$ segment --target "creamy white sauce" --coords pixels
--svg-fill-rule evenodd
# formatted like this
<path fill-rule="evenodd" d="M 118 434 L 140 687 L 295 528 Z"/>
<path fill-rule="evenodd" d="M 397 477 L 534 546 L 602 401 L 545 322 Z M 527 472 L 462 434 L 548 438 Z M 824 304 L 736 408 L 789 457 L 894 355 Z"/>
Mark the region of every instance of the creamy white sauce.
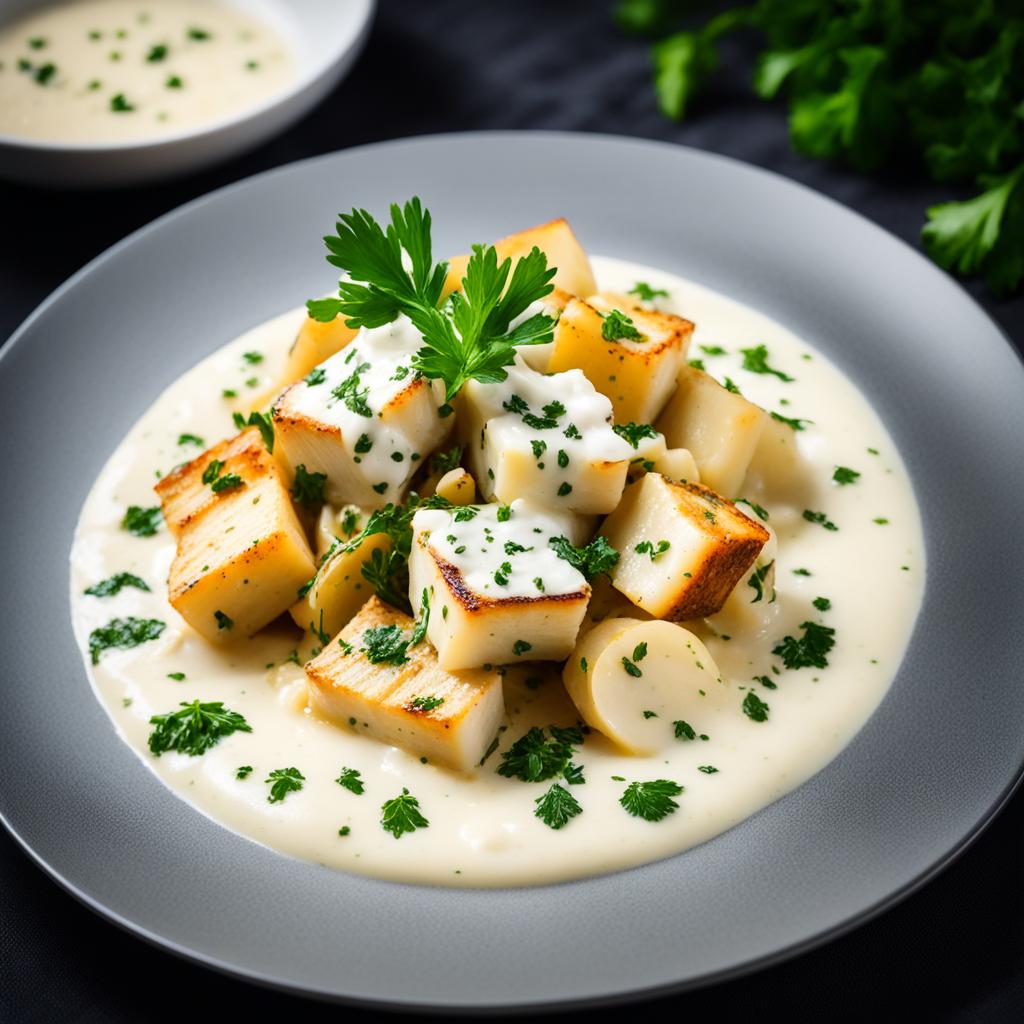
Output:
<path fill-rule="evenodd" d="M 285 88 L 296 76 L 293 56 L 281 35 L 262 20 L 218 0 L 79 0 L 30 11 L 0 28 L 0 132 L 35 139 L 71 143 L 127 141 L 177 133 L 222 119 L 257 105 Z"/>
<path fill-rule="evenodd" d="M 566 525 L 561 520 L 520 498 L 505 509 L 508 519 L 499 518 L 500 505 L 485 505 L 470 519 L 465 519 L 466 511 L 425 510 L 415 513 L 413 524 L 415 533 L 429 533 L 429 545 L 439 556 L 459 570 L 468 589 L 481 596 L 494 600 L 579 593 L 586 585 L 583 575 L 568 562 L 557 557 L 549 542 L 553 538 L 567 536 Z"/>
<path fill-rule="evenodd" d="M 625 292 L 637 279 L 671 291 L 659 304 L 698 323 L 692 355 L 704 358 L 711 374 L 731 377 L 749 398 L 785 415 L 814 421 L 796 436 L 805 464 L 798 487 L 786 492 L 744 487 L 744 496 L 767 507 L 778 539 L 775 605 L 765 630 L 726 641 L 707 628 L 698 628 L 725 681 L 689 723 L 708 740 L 679 741 L 649 758 L 626 757 L 592 732 L 574 760 L 583 765 L 587 784 L 571 787 L 583 813 L 556 832 L 534 817 L 535 801 L 551 783 L 529 784 L 495 774 L 501 753 L 531 725 L 572 724 L 577 716 L 555 672 L 533 666 L 510 669 L 505 684 L 507 719 L 500 746 L 475 778 L 458 776 L 306 713 L 303 670 L 286 660 L 299 634 L 282 624 L 234 648 L 213 648 L 191 632 L 166 602 L 164 583 L 175 545 L 165 529 L 150 539 L 134 538 L 118 527 L 127 504 L 153 505 L 155 476 L 197 451 L 175 444 L 181 432 L 197 433 L 209 443 L 232 433 L 230 403 L 220 396 L 249 372 L 241 353 L 262 351 L 261 381 L 274 374 L 302 318 L 301 310 L 287 314 L 228 344 L 170 386 L 111 457 L 84 506 L 71 558 L 74 629 L 84 650 L 91 630 L 123 614 L 157 618 L 168 624 L 161 638 L 132 650 L 109 650 L 89 673 L 97 694 L 124 739 L 169 787 L 225 827 L 285 853 L 340 868 L 403 881 L 458 885 L 529 885 L 610 871 L 678 853 L 727 829 L 796 787 L 833 759 L 878 706 L 899 666 L 921 600 L 925 570 L 920 519 L 903 463 L 883 425 L 856 387 L 818 351 L 777 323 L 716 293 L 661 272 L 608 259 L 593 261 L 601 287 Z M 201 757 L 148 754 L 149 718 L 195 697 L 221 701 L 246 716 L 254 731 L 233 734 Z M 771 647 L 810 618 L 837 629 L 828 669 L 772 672 Z M 629 816 L 618 803 L 628 781 L 670 779 L 685 787 L 676 812 L 656 824 Z M 396 840 L 379 825 L 381 805 L 405 788 L 417 797 L 430 826 Z M 123 570 L 147 579 L 153 592 L 126 590 L 109 599 L 82 596 L 83 588 Z M 773 364 L 796 378 L 793 384 L 742 370 L 739 348 L 766 344 Z M 304 788 L 281 803 L 268 803 L 268 772 L 293 765 L 305 774 Z M 778 688 L 756 692 L 771 707 L 768 721 L 757 724 L 740 711 L 753 675 L 769 674 Z M 367 791 L 358 797 L 334 782 L 342 765 L 361 770 Z M 831 480 L 837 464 L 860 472 L 856 483 L 842 487 Z M 824 511 L 838 531 L 804 520 L 802 510 Z M 698 345 L 725 347 L 726 356 L 704 356 Z M 811 603 L 816 597 L 830 598 L 832 609 L 820 613 Z M 255 770 L 240 782 L 234 772 L 243 764 Z"/>

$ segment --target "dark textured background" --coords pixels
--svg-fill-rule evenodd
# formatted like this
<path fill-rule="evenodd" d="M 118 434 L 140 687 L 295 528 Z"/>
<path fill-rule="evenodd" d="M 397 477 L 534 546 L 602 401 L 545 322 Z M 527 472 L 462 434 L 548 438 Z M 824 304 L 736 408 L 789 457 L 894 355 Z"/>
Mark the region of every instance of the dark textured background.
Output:
<path fill-rule="evenodd" d="M 415 134 L 478 129 L 555 129 L 614 133 L 669 140 L 730 155 L 792 177 L 853 208 L 915 245 L 925 206 L 946 197 L 946 190 L 900 174 L 871 179 L 795 156 L 788 146 L 783 107 L 753 100 L 747 87 L 750 54 L 742 42 L 727 50 L 723 68 L 684 126 L 665 121 L 655 110 L 645 44 L 615 32 L 606 3 L 529 0 L 487 4 L 464 0 L 385 0 L 366 50 L 352 74 L 316 111 L 278 140 L 213 172 L 161 187 L 88 194 L 42 192 L 0 185 L 0 220 L 5 242 L 0 253 L 0 338 L 6 338 L 48 293 L 79 267 L 131 231 L 199 194 L 271 167 L 339 148 Z M 688 1014 L 721 1020 L 768 1012 L 821 1020 L 861 1018 L 979 1021 L 1024 1020 L 1024 794 L 1020 793 L 963 857 L 922 891 L 843 938 L 781 966 L 706 990 L 650 1002 L 640 1011 L 653 1020 L 677 1020 Z M 0 1022 L 121 1022 L 203 1020 L 222 1001 L 238 1016 L 259 1012 L 312 1021 L 373 1016 L 362 1011 L 339 1010 L 248 987 L 158 952 L 91 914 L 37 870 L 6 835 L 0 835 Z M 1024 297 L 999 303 L 976 281 L 967 286 L 1021 350 L 1024 339 Z M 896 1009 L 902 995 L 920 1009 L 911 1018 Z M 955 724 L 951 721 L 949 757 L 958 757 Z M 1021 637 L 999 637 L 992 642 L 1020 642 Z"/>

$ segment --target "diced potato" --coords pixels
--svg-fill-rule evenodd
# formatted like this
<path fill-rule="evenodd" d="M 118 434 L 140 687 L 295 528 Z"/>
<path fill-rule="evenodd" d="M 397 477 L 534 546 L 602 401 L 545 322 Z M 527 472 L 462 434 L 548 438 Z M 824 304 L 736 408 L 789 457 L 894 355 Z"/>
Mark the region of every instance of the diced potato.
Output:
<path fill-rule="evenodd" d="M 329 553 L 317 571 L 308 590 L 289 609 L 290 616 L 301 628 L 333 635 L 345 626 L 358 612 L 374 589 L 362 576 L 363 563 L 371 559 L 375 550 L 388 550 L 392 544 L 385 534 L 375 534 L 366 538 L 350 551 L 346 542 L 337 541 L 334 550 Z"/>
<path fill-rule="evenodd" d="M 331 504 L 352 503 L 375 509 L 391 501 L 400 502 L 419 459 L 440 445 L 452 429 L 452 417 L 438 414 L 444 403 L 444 385 L 409 372 L 409 361 L 421 343 L 419 334 L 406 319 L 400 318 L 395 322 L 364 332 L 345 354 L 339 353 L 320 365 L 321 379 L 314 384 L 304 379 L 292 385 L 278 398 L 272 410 L 277 446 L 288 465 L 327 475 L 324 495 Z M 362 380 L 363 413 L 355 412 L 334 392 L 355 380 Z M 369 444 L 361 449 L 363 438 Z"/>
<path fill-rule="evenodd" d="M 780 607 L 775 586 L 776 576 L 777 538 L 769 523 L 761 523 L 769 537 L 749 571 L 744 575 L 728 597 L 720 611 L 708 619 L 708 623 L 720 634 L 747 638 L 767 634 L 773 627 Z M 736 503 L 737 508 L 751 519 L 757 521 L 757 513 L 750 504 L 741 501 Z"/>
<path fill-rule="evenodd" d="M 508 503 L 523 496 L 550 508 L 590 515 L 605 514 L 616 506 L 626 478 L 632 448 L 610 429 L 611 408 L 606 398 L 596 391 L 580 370 L 546 376 L 521 363 L 509 368 L 507 381 L 492 384 L 469 380 L 459 395 L 458 425 L 466 454 L 483 497 Z M 564 408 L 550 430 L 530 425 L 523 415 L 512 410 L 512 400 L 523 400 L 530 411 L 525 416 L 536 416 L 552 402 Z M 571 437 L 564 432 L 575 428 L 577 436 Z"/>
<path fill-rule="evenodd" d="M 738 495 L 749 465 L 768 418 L 764 410 L 737 394 L 729 391 L 703 371 L 686 365 L 679 370 L 676 391 L 654 426 L 664 434 L 668 446 L 688 449 L 696 461 L 702 482 L 721 493 L 734 497 Z"/>
<path fill-rule="evenodd" d="M 672 622 L 613 617 L 599 624 L 582 638 L 562 671 L 565 687 L 585 722 L 631 754 L 648 755 L 677 744 L 674 722 L 697 719 L 707 702 L 706 693 L 724 686 L 716 665 L 703 643 L 690 631 Z"/>
<path fill-rule="evenodd" d="M 168 580 L 169 601 L 188 623 L 207 639 L 221 642 L 251 635 L 282 613 L 294 601 L 297 590 L 314 572 L 313 558 L 278 465 L 264 447 L 258 431 L 253 429 L 217 446 L 161 480 L 156 489 L 169 522 L 174 521 L 178 547 Z M 243 481 L 240 486 L 216 493 L 201 478 L 208 464 L 217 457 L 225 463 L 220 475 L 237 474 Z"/>
<path fill-rule="evenodd" d="M 687 449 L 677 448 L 667 448 L 664 436 L 658 433 L 653 437 L 639 438 L 634 455 L 630 461 L 629 475 L 634 478 L 646 472 L 657 472 L 673 480 L 689 480 L 695 482 L 700 482 L 699 472 L 693 456 Z"/>
<path fill-rule="evenodd" d="M 329 322 L 320 322 L 308 315 L 303 322 L 289 350 L 281 373 L 270 388 L 252 399 L 249 408 L 263 411 L 281 392 L 285 387 L 304 377 L 318 365 L 348 345 L 358 335 L 358 330 L 346 326 L 344 318 L 340 316 Z"/>
<path fill-rule="evenodd" d="M 517 259 L 526 256 L 535 246 L 547 255 L 548 267 L 557 267 L 557 273 L 551 281 L 556 287 L 573 295 L 589 295 L 596 291 L 596 285 L 588 257 L 565 219 L 561 218 L 501 239 L 493 243 L 500 261 L 511 257 L 514 266 Z M 451 257 L 446 288 L 448 292 L 459 290 L 469 259 L 468 255 Z"/>
<path fill-rule="evenodd" d="M 438 652 L 439 664 L 447 670 L 526 660 L 560 660 L 571 652 L 590 597 L 590 588 L 581 573 L 555 555 L 549 538 L 564 535 L 561 522 L 520 500 L 512 504 L 508 521 L 497 520 L 498 506 L 480 506 L 474 519 L 460 522 L 455 511 L 423 510 L 415 513 L 410 561 L 410 602 L 419 614 L 424 590 L 431 596 L 428 636 Z"/>
<path fill-rule="evenodd" d="M 770 536 L 760 523 L 743 515 L 733 503 L 700 484 L 671 482 L 659 474 L 649 473 L 627 488 L 617 509 L 606 519 L 600 531 L 620 553 L 620 558 L 611 575 L 614 586 L 641 608 L 657 618 L 683 621 L 712 615 L 720 609 L 733 589 L 751 566 Z"/>
<path fill-rule="evenodd" d="M 616 423 L 650 423 L 662 410 L 675 387 L 677 375 L 684 362 L 694 327 L 691 322 L 675 315 L 630 307 L 628 313 L 635 327 L 643 336 L 643 340 L 608 340 L 603 337 L 604 317 L 615 308 L 597 296 L 588 301 L 575 299 L 566 306 L 555 329 L 553 348 L 546 370 L 556 372 L 576 368 L 582 369 L 598 391 L 606 395 L 612 403 Z"/>
<path fill-rule="evenodd" d="M 501 679 L 496 671 L 448 672 L 439 667 L 434 651 L 424 642 L 408 649 L 408 661 L 401 665 L 371 664 L 363 650 L 366 630 L 394 625 L 411 635 L 414 620 L 372 597 L 339 635 L 305 666 L 312 706 L 319 714 L 340 725 L 346 724 L 378 741 L 398 746 L 433 763 L 466 772 L 475 770 L 495 735 L 504 714 Z"/>
<path fill-rule="evenodd" d="M 645 611 L 637 606 L 623 594 L 614 588 L 609 578 L 602 574 L 591 581 L 592 593 L 586 615 L 577 640 L 578 645 L 584 633 L 605 620 L 619 617 L 639 619 L 652 618 Z"/>
<path fill-rule="evenodd" d="M 805 508 L 814 506 L 818 496 L 819 483 L 808 462 L 801 454 L 799 446 L 799 435 L 794 427 L 770 417 L 753 453 L 744 488 L 752 487 L 771 503 L 782 502 Z"/>

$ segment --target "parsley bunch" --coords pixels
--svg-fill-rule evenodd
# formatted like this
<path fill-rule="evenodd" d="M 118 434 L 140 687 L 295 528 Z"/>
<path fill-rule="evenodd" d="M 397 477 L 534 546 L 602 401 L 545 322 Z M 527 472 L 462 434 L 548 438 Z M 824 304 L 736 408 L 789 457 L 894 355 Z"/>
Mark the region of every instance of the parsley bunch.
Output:
<path fill-rule="evenodd" d="M 430 214 L 415 197 L 401 206 L 392 203 L 390 225 L 383 229 L 365 209 L 339 215 L 335 235 L 325 237 L 329 262 L 347 272 L 348 278 L 339 283 L 339 297 L 308 301 L 309 315 L 326 323 L 342 315 L 349 327 L 380 327 L 404 313 L 421 333 L 424 344 L 413 360 L 414 369 L 428 378 L 443 380 L 449 402 L 469 378 L 491 383 L 505 380 L 517 346 L 551 341 L 555 320 L 543 314 L 535 314 L 513 328 L 511 324 L 533 303 L 554 290 L 550 282 L 556 270 L 547 266 L 546 256 L 536 247 L 513 266 L 509 257 L 500 263 L 493 246 L 474 246 L 462 283 L 462 291 L 453 293 L 442 303 L 448 264 L 433 262 Z"/>
<path fill-rule="evenodd" d="M 863 173 L 914 162 L 938 182 L 972 184 L 981 190 L 974 198 L 929 207 L 922 237 L 925 249 L 940 266 L 958 273 L 983 275 L 994 292 L 1006 295 L 1024 282 L 1024 24 L 1018 6 L 1005 0 L 971 4 L 958 0 L 897 4 L 820 0 L 759 0 L 724 10 L 699 27 L 685 27 L 684 14 L 695 5 L 672 0 L 620 0 L 615 17 L 625 30 L 663 37 L 653 47 L 654 81 L 661 110 L 679 120 L 717 65 L 719 39 L 738 28 L 756 31 L 764 42 L 753 72 L 753 90 L 764 100 L 787 96 L 791 145 L 809 157 L 845 160 Z"/>

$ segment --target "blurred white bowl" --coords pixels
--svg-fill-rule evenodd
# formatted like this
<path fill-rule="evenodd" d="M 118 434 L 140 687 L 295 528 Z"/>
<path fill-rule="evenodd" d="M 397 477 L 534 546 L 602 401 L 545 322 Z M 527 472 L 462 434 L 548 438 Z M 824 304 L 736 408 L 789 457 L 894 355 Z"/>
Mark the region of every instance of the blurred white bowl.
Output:
<path fill-rule="evenodd" d="M 290 126 L 326 95 L 350 69 L 367 38 L 377 0 L 229 0 L 233 5 L 260 17 L 280 33 L 293 50 L 297 74 L 286 86 L 263 102 L 231 116 L 187 130 L 150 139 L 100 143 L 65 143 L 44 141 L 0 133 L 0 177 L 37 185 L 85 188 L 133 184 L 169 178 L 219 162 L 253 147 Z M 41 4 L 39 0 L 2 0 L 0 14 L 5 21 Z"/>

